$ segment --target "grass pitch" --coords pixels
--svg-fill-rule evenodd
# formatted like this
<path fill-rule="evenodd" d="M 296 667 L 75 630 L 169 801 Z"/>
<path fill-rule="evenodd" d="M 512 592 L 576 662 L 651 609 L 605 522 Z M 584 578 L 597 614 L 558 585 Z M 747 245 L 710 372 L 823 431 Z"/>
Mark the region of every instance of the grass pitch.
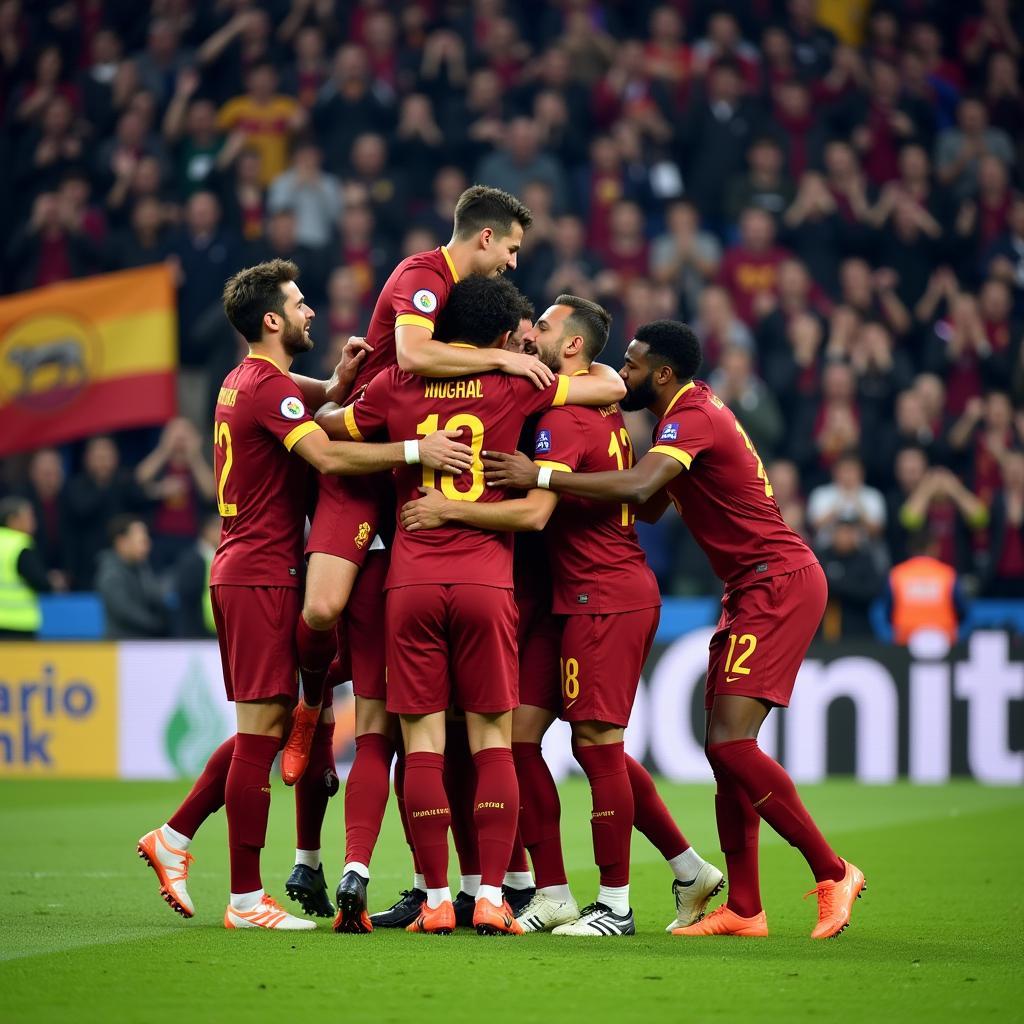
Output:
<path fill-rule="evenodd" d="M 634 833 L 632 892 L 639 933 L 635 938 L 576 940 L 543 935 L 485 939 L 470 933 L 435 938 L 380 931 L 370 936 L 335 936 L 324 921 L 314 934 L 227 932 L 221 922 L 228 886 L 224 815 L 209 821 L 192 847 L 197 859 L 189 882 L 198 916 L 185 923 L 158 896 L 155 877 L 134 854 L 137 837 L 164 820 L 186 789 L 182 784 L 71 782 L 3 782 L 0 793 L 0 1021 L 198 1022 L 226 1020 L 457 1021 L 849 1021 L 1024 1020 L 1024 886 L 1024 791 L 957 784 L 933 788 L 867 787 L 841 781 L 805 789 L 804 798 L 839 851 L 862 867 L 870 884 L 848 931 L 835 942 L 810 942 L 816 902 L 799 898 L 814 884 L 801 857 L 763 825 L 761 875 L 771 936 L 768 940 L 681 940 L 662 932 L 673 915 L 669 871 L 642 837 Z M 570 880 L 581 906 L 597 893 L 588 826 L 589 793 L 580 779 L 562 786 L 564 835 Z M 711 787 L 662 784 L 662 792 L 697 849 L 719 864 Z M 375 859 L 370 909 L 384 908 L 409 883 L 410 866 L 392 803 Z M 294 842 L 291 793 L 276 787 L 264 867 L 265 886 L 281 900 Z M 330 806 L 325 840 L 328 883 L 334 885 L 341 867 L 341 798 Z"/>

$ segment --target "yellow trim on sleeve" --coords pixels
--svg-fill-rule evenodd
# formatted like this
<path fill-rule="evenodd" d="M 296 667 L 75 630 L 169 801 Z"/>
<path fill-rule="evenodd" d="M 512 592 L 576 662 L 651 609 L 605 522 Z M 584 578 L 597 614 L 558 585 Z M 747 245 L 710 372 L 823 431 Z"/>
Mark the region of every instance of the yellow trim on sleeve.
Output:
<path fill-rule="evenodd" d="M 552 401 L 552 407 L 557 407 L 565 405 L 569 390 L 570 382 L 570 377 L 562 374 L 558 375 L 557 384 L 555 395 Z"/>
<path fill-rule="evenodd" d="M 449 251 L 445 245 L 440 246 L 441 252 L 445 259 L 452 276 L 454 282 L 458 283 L 460 279 Z"/>
<path fill-rule="evenodd" d="M 656 445 L 649 449 L 649 453 L 661 454 L 673 458 L 684 466 L 684 468 L 689 469 L 692 463 L 692 457 L 688 452 L 665 445 Z"/>
<path fill-rule="evenodd" d="M 352 438 L 357 441 L 364 441 L 363 436 L 358 428 L 355 417 L 354 409 L 354 405 L 349 405 L 344 408 L 344 422 L 347 430 Z"/>
<path fill-rule="evenodd" d="M 447 342 L 448 346 L 453 348 L 474 349 L 478 347 L 469 343 L 457 342 Z"/>
<path fill-rule="evenodd" d="M 433 333 L 435 323 L 428 318 L 418 314 L 406 313 L 397 316 L 395 323 L 396 328 L 409 325 L 422 327 Z"/>
<path fill-rule="evenodd" d="M 290 452 L 297 442 L 308 435 L 314 432 L 322 429 L 318 424 L 310 420 L 296 426 L 287 434 L 283 440 L 283 445 Z"/>
<path fill-rule="evenodd" d="M 539 468 L 548 468 L 555 470 L 569 472 L 573 472 L 572 468 L 565 464 L 556 461 L 542 460 L 538 459 L 533 461 Z"/>

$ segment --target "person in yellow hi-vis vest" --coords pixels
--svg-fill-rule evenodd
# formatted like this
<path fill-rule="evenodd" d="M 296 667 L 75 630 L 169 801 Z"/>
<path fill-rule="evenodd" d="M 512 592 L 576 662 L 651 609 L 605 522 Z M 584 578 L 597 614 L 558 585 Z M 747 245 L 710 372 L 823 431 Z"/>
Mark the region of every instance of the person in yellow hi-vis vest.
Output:
<path fill-rule="evenodd" d="M 915 639 L 930 634 L 943 639 L 948 647 L 956 642 L 965 610 L 965 601 L 955 568 L 933 556 L 935 545 L 927 535 L 920 534 L 910 542 L 911 557 L 890 569 L 888 605 L 894 644 L 914 646 Z"/>
<path fill-rule="evenodd" d="M 43 563 L 34 546 L 33 538 L 36 528 L 36 518 L 31 504 L 26 498 L 11 497 L 0 500 L 0 639 L 33 639 L 43 623 L 38 594 L 54 590 Z"/>
<path fill-rule="evenodd" d="M 176 635 L 186 637 L 212 637 L 216 635 L 209 584 L 212 559 L 220 538 L 221 518 L 215 514 L 205 518 L 198 541 L 183 553 L 176 564 L 175 573 L 175 585 L 178 601 Z"/>

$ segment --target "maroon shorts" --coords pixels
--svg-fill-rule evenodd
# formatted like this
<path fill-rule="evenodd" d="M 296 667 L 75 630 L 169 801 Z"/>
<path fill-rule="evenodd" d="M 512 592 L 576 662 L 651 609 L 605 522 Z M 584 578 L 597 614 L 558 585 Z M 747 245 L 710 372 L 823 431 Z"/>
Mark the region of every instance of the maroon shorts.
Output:
<path fill-rule="evenodd" d="M 562 630 L 562 620 L 551 612 L 550 603 L 518 598 L 517 603 L 519 621 L 517 633 L 519 665 L 518 676 L 519 704 L 544 708 L 557 715 L 561 710 L 561 685 L 559 666 Z"/>
<path fill-rule="evenodd" d="M 364 563 L 374 537 L 380 530 L 388 509 L 394 505 L 390 474 L 378 473 L 372 475 L 344 477 L 328 475 L 320 476 L 316 507 L 306 545 L 306 555 L 320 552 L 346 559 L 360 566 Z"/>
<path fill-rule="evenodd" d="M 295 625 L 302 609 L 302 593 L 298 588 L 216 585 L 211 588 L 212 609 L 220 648 L 226 694 L 229 701 L 244 702 L 283 697 L 296 700 L 298 692 L 297 655 L 294 640 Z"/>
<path fill-rule="evenodd" d="M 561 674 L 562 717 L 569 722 L 596 721 L 625 727 L 628 723 L 644 664 L 652 646 L 660 618 L 660 607 L 600 615 L 570 615 L 562 617 Z"/>
<path fill-rule="evenodd" d="M 453 704 L 469 713 L 492 714 L 510 710 L 518 704 L 516 631 L 517 613 L 512 590 L 473 584 L 423 584 L 388 590 L 386 622 L 387 710 L 398 714 L 419 715 L 443 711 Z"/>
<path fill-rule="evenodd" d="M 820 564 L 814 563 L 796 571 L 767 578 L 725 593 L 722 599 L 722 613 L 710 643 L 704 708 L 710 711 L 716 695 L 733 694 L 756 698 L 777 706 L 788 707 L 799 669 L 823 616 L 828 594 L 826 578 Z"/>

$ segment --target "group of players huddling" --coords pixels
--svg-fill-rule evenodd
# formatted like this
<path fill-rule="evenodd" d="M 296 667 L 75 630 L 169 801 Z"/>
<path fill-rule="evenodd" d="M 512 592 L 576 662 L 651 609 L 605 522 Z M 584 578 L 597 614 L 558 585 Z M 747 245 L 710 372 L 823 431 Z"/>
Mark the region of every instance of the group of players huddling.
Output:
<path fill-rule="evenodd" d="M 383 926 L 441 935 L 467 925 L 484 934 L 630 935 L 636 931 L 629 898 L 630 843 L 634 826 L 662 853 L 673 876 L 673 936 L 768 935 L 758 882 L 758 829 L 762 818 L 804 855 L 815 878 L 819 913 L 812 939 L 839 935 L 865 885 L 862 871 L 833 852 L 809 815 L 785 770 L 757 746 L 758 730 L 772 707 L 785 707 L 826 602 L 826 579 L 813 553 L 783 521 L 758 454 L 737 419 L 695 374 L 703 357 L 694 332 L 678 321 L 656 320 L 637 329 L 619 373 L 595 361 L 606 344 L 611 317 L 591 301 L 564 294 L 534 322 L 532 306 L 502 274 L 512 268 L 532 214 L 514 196 L 476 185 L 459 198 L 451 242 L 400 262 L 377 300 L 365 338 L 351 338 L 329 382 L 290 374 L 292 358 L 313 345 L 296 265 L 281 259 L 242 270 L 226 283 L 223 307 L 250 350 L 220 387 L 213 433 L 222 539 L 211 570 L 211 593 L 228 697 L 236 707 L 237 733 L 215 751 L 181 807 L 137 844 L 172 908 L 187 918 L 195 913 L 187 888 L 191 841 L 206 817 L 226 807 L 232 895 L 223 920 L 227 928 L 313 929 L 314 921 L 287 913 L 263 888 L 259 866 L 270 806 L 270 770 L 280 750 L 283 780 L 296 788 L 297 862 L 285 888 L 307 915 L 333 916 L 335 932 L 366 933 Z M 728 902 L 705 913 L 726 878 L 688 844 L 643 766 L 624 753 L 623 734 L 659 620 L 660 594 L 636 537 L 634 516 L 654 522 L 672 503 L 726 586 L 721 618 L 711 641 L 705 699 L 707 756 L 717 781 L 716 817 L 729 880 Z M 591 786 L 593 848 L 601 882 L 595 902 L 578 907 L 563 866 L 558 791 L 541 753 L 542 736 L 558 716 L 571 723 L 573 752 Z M 320 832 L 329 799 L 340 786 L 334 769 L 332 687 L 351 678 L 355 695 L 356 753 L 345 788 L 346 857 L 333 905 L 320 860 Z M 367 914 L 367 888 L 396 755 L 394 789 L 413 860 L 414 883 L 387 912 Z M 637 462 L 621 410 L 649 409 L 658 419 L 650 451 Z M 454 900 L 448 887 L 448 830 L 459 854 L 460 886 Z M 312 483 L 317 496 L 303 555 L 304 529 Z"/>

